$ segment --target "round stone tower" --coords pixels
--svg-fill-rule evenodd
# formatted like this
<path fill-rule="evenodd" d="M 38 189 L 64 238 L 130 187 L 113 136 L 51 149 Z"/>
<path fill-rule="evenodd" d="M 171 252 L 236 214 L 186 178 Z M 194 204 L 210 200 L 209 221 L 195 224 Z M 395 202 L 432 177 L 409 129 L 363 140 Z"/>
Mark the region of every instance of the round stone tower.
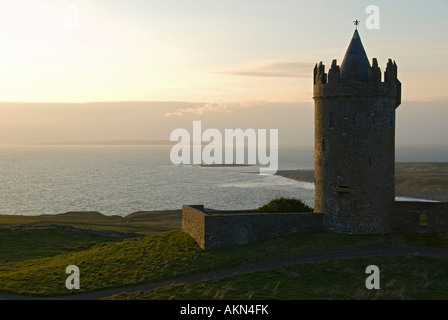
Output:
<path fill-rule="evenodd" d="M 315 131 L 315 212 L 323 214 L 323 227 L 325 231 L 358 234 L 376 234 L 389 232 L 389 211 L 395 199 L 395 109 L 401 104 L 401 84 L 397 77 L 397 65 L 389 59 L 384 75 L 384 81 L 376 59 L 370 64 L 360 38 L 356 29 L 340 68 L 334 59 L 327 75 L 323 63 L 316 64 L 314 71 Z"/>

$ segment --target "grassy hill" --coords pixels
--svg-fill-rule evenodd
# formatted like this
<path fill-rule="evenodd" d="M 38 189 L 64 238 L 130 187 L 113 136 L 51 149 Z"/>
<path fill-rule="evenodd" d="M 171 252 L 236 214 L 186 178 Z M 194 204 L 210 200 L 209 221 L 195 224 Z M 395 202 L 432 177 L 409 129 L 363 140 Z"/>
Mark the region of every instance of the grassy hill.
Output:
<path fill-rule="evenodd" d="M 426 199 L 432 199 L 440 201 L 448 201 L 448 163 L 439 162 L 441 163 L 396 163 L 396 194 L 399 195 L 415 197 L 422 197 Z"/>
<path fill-rule="evenodd" d="M 208 251 L 201 250 L 191 237 L 174 227 L 169 231 L 148 234 L 140 237 L 125 238 L 85 232 L 80 229 L 66 230 L 51 226 L 38 226 L 49 221 L 26 223 L 23 219 L 20 226 L 0 228 L 0 294 L 12 294 L 39 297 L 58 297 L 113 288 L 122 288 L 144 283 L 168 280 L 186 276 L 233 268 L 267 260 L 354 248 L 387 244 L 428 246 L 448 249 L 448 239 L 446 235 L 434 234 L 398 234 L 389 239 L 376 235 L 342 235 L 327 233 L 312 233 L 289 236 L 247 245 Z M 447 298 L 448 267 L 444 258 L 409 256 L 390 256 L 386 257 L 341 259 L 281 267 L 265 271 L 256 271 L 224 278 L 196 283 L 174 285 L 136 293 L 113 295 L 107 299 L 356 299 L 373 298 L 392 299 Z M 381 264 L 383 290 L 373 292 L 365 289 L 365 267 L 370 264 Z M 81 289 L 70 291 L 65 288 L 66 273 L 64 268 L 73 264 L 79 267 L 81 275 Z M 73 214 L 53 218 L 75 220 L 77 225 L 89 218 L 87 214 Z M 117 233 L 131 230 L 126 221 L 118 223 L 114 220 L 111 225 Z M 136 223 L 134 231 L 140 227 L 136 221 L 149 223 L 142 213 L 134 216 L 130 224 Z M 102 227 L 107 228 L 103 218 L 94 213 L 90 219 L 103 222 Z"/>
<path fill-rule="evenodd" d="M 391 299 L 395 300 L 410 299 L 447 299 L 446 287 L 448 283 L 448 274 L 446 266 L 446 259 L 442 258 L 411 256 L 388 256 L 384 257 L 342 259 L 286 266 L 264 271 L 258 271 L 190 284 L 182 284 L 166 286 L 152 290 L 114 295 L 105 299 L 112 300 L 151 300 L 168 299 L 211 300 L 221 299 L 230 300 L 299 300 L 358 299 Z M 364 284 L 366 280 L 365 268 L 373 263 L 381 267 L 380 290 L 367 290 Z"/>
<path fill-rule="evenodd" d="M 106 216 L 98 212 L 70 212 L 54 215 L 25 216 L 13 215 L 0 215 L 0 228 L 5 227 L 32 227 L 61 225 L 97 231 L 107 231 L 127 233 L 152 234 L 181 228 L 181 222 L 182 210 L 167 210 L 163 211 L 145 211 L 132 213 L 124 217 L 118 216 Z"/>

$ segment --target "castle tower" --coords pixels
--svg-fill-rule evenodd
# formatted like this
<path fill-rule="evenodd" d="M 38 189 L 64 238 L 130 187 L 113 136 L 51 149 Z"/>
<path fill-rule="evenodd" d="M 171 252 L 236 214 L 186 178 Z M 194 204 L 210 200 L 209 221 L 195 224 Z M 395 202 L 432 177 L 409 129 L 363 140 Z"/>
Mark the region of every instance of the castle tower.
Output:
<path fill-rule="evenodd" d="M 356 29 L 340 68 L 334 59 L 327 75 L 323 63 L 316 64 L 314 71 L 315 133 L 315 213 L 322 213 L 324 230 L 332 232 L 360 234 L 373 234 L 389 232 L 389 210 L 395 199 L 395 110 L 401 103 L 401 84 L 397 77 L 397 65 L 389 59 L 382 82 L 382 75 L 376 59 L 370 64 L 360 38 Z"/>

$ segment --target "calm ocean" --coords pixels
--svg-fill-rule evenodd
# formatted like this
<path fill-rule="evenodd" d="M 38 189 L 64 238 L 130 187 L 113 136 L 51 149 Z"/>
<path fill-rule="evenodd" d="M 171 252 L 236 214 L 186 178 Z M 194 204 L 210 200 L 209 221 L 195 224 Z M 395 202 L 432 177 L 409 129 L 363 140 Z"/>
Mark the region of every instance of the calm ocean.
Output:
<path fill-rule="evenodd" d="M 107 215 L 126 215 L 136 211 L 172 209 L 180 209 L 183 204 L 203 204 L 207 207 L 224 210 L 256 208 L 279 196 L 300 198 L 310 205 L 314 205 L 314 185 L 295 181 L 278 176 L 266 176 L 250 173 L 258 167 L 246 167 L 206 168 L 194 166 L 171 164 L 169 155 L 171 147 L 167 146 L 0 146 L 0 214 L 19 215 L 31 215 L 56 214 L 71 211 L 97 211 Z M 282 146 L 279 150 L 279 169 L 313 169 L 313 147 Z M 401 162 L 406 161 L 448 161 L 448 148 L 432 147 L 404 147 L 396 149 L 396 160 Z"/>

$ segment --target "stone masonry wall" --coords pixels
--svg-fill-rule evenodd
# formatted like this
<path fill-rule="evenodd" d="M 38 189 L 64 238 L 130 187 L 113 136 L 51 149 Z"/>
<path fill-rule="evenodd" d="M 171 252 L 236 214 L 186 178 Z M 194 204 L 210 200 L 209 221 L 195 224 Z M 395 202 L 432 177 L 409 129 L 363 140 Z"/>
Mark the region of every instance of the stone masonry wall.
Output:
<path fill-rule="evenodd" d="M 390 217 L 390 221 L 392 232 L 433 232 L 444 233 L 448 232 L 448 202 L 441 203 L 421 202 L 395 202 Z"/>
<path fill-rule="evenodd" d="M 317 232 L 323 231 L 323 215 L 318 213 L 286 213 L 264 214 L 251 212 L 247 213 L 225 211 L 224 213 L 210 215 L 204 212 L 203 206 L 190 206 L 184 205 L 182 219 L 182 230 L 194 238 L 202 249 L 213 249 L 223 247 L 246 244 L 272 238 L 296 233 Z M 414 202 L 395 202 L 392 206 L 390 217 L 391 232 L 433 232 L 444 233 L 448 232 L 448 203 Z"/>
<path fill-rule="evenodd" d="M 281 213 L 269 214 L 255 213 L 221 214 L 209 215 L 201 211 L 190 206 L 183 206 L 183 216 L 182 227 L 183 231 L 189 233 L 203 249 L 211 249 L 229 246 L 246 244 L 280 236 L 298 233 L 317 232 L 322 230 L 322 215 L 314 213 Z"/>
<path fill-rule="evenodd" d="M 198 244 L 203 249 L 205 245 L 205 220 L 207 216 L 203 211 L 203 206 L 188 206 L 184 205 L 182 212 L 182 230 L 190 235 Z"/>

